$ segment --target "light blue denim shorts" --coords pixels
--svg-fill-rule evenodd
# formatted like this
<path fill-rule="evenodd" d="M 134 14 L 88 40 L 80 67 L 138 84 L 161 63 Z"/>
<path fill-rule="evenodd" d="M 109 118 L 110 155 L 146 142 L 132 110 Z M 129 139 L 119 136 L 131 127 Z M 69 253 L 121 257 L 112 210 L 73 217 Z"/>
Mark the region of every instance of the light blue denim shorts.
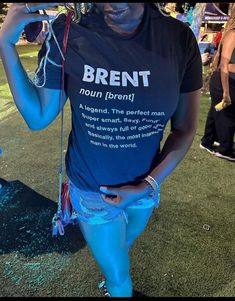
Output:
<path fill-rule="evenodd" d="M 127 224 L 128 222 L 128 216 L 126 210 L 118 208 L 114 205 L 112 205 L 104 201 L 100 193 L 84 191 L 75 186 L 70 179 L 68 179 L 69 185 L 69 189 L 70 197 L 73 208 L 74 213 L 78 219 L 83 221 L 89 224 L 102 224 L 107 223 L 111 221 L 120 215 L 123 214 Z M 127 208 L 137 209 L 141 209 L 154 207 L 158 208 L 159 200 L 155 201 L 153 198 L 150 197 L 141 199 L 134 203 Z"/>

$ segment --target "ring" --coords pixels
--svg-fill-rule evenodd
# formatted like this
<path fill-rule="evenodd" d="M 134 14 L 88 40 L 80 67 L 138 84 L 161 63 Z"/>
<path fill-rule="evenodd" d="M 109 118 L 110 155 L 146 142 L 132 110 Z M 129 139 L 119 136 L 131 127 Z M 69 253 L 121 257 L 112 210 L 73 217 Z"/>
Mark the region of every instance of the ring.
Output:
<path fill-rule="evenodd" d="M 29 7 L 27 2 L 26 4 L 25 2 L 25 5 L 29 13 L 33 13 L 32 12 Z"/>

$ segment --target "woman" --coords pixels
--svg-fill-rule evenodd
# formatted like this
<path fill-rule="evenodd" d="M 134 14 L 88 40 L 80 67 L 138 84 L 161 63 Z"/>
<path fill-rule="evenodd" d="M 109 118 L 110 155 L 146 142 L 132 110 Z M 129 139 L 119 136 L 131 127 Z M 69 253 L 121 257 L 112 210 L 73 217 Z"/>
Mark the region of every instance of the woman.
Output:
<path fill-rule="evenodd" d="M 213 73 L 210 80 L 210 84 L 211 106 L 207 117 L 204 136 L 202 138 L 200 146 L 201 148 L 206 150 L 210 153 L 220 158 L 226 159 L 230 161 L 235 161 L 235 155 L 233 151 L 233 142 L 235 130 L 235 30 L 235 26 L 234 22 L 235 18 L 231 18 L 231 22 L 228 29 L 225 33 L 218 48 L 218 54 L 213 63 L 217 68 Z M 221 111 L 216 111 L 215 107 L 222 99 L 224 100 L 223 107 Z M 213 145 L 218 139 L 219 145 L 216 149 Z"/>
<path fill-rule="evenodd" d="M 83 18 L 79 24 L 71 23 L 65 60 L 65 93 L 64 104 L 70 97 L 72 117 L 72 128 L 69 138 L 66 159 L 66 170 L 70 183 L 70 193 L 73 206 L 77 213 L 80 226 L 84 236 L 104 276 L 108 294 L 112 296 L 132 296 L 132 284 L 130 272 L 129 250 L 135 240 L 144 230 L 153 211 L 154 207 L 158 207 L 158 196 L 160 185 L 185 156 L 195 136 L 199 109 L 200 89 L 202 85 L 202 70 L 200 54 L 196 40 L 190 28 L 179 21 L 161 14 L 153 3 L 96 3 L 91 14 Z M 0 32 L 1 54 L 8 81 L 17 107 L 31 130 L 40 130 L 48 126 L 56 117 L 61 108 L 59 108 L 61 56 L 57 44 L 54 40 L 50 41 L 50 61 L 47 65 L 45 86 L 39 88 L 30 83 L 17 54 L 15 47 L 22 25 L 49 18 L 32 13 L 40 9 L 45 9 L 53 5 L 46 3 L 29 3 L 30 12 L 23 4 L 13 4 L 10 9 Z M 65 15 L 61 14 L 53 24 L 53 31 L 61 47 L 64 34 Z M 161 150 L 160 145 L 166 124 L 171 119 L 172 130 Z M 39 53 L 39 61 L 46 55 L 45 43 Z"/>

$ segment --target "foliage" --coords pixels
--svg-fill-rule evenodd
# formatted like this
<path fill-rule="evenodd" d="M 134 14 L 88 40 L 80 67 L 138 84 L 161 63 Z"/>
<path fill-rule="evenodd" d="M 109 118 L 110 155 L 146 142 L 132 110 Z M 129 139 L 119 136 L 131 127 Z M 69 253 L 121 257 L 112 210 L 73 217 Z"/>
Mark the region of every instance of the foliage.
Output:
<path fill-rule="evenodd" d="M 175 10 L 180 13 L 184 13 L 184 12 L 189 10 L 191 6 L 193 8 L 194 8 L 196 4 L 195 2 L 178 2 L 177 1 Z"/>
<path fill-rule="evenodd" d="M 8 9 L 11 3 L 0 3 L 0 24 L 1 24 L 3 23 L 5 18 L 7 14 Z"/>
<path fill-rule="evenodd" d="M 193 31 L 196 38 L 198 39 L 199 35 L 199 33 L 202 21 L 206 6 L 206 3 L 196 3 L 195 7 L 193 11 L 193 16 L 192 21 L 191 28 Z"/>

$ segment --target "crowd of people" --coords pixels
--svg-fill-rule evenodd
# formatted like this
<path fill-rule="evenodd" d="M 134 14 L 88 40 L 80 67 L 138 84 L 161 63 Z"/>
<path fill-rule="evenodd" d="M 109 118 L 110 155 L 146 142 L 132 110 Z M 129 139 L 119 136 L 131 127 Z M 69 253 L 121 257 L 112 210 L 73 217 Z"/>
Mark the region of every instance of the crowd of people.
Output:
<path fill-rule="evenodd" d="M 199 43 L 203 42 L 207 42 L 208 43 L 206 48 L 204 50 L 202 54 L 201 52 L 202 64 L 204 66 L 211 65 L 213 58 L 214 57 L 216 53 L 221 40 L 224 29 L 224 25 L 223 25 L 220 31 L 219 31 L 214 34 L 213 41 L 210 41 L 209 36 L 208 38 L 208 33 L 204 33 L 199 40 Z"/>

